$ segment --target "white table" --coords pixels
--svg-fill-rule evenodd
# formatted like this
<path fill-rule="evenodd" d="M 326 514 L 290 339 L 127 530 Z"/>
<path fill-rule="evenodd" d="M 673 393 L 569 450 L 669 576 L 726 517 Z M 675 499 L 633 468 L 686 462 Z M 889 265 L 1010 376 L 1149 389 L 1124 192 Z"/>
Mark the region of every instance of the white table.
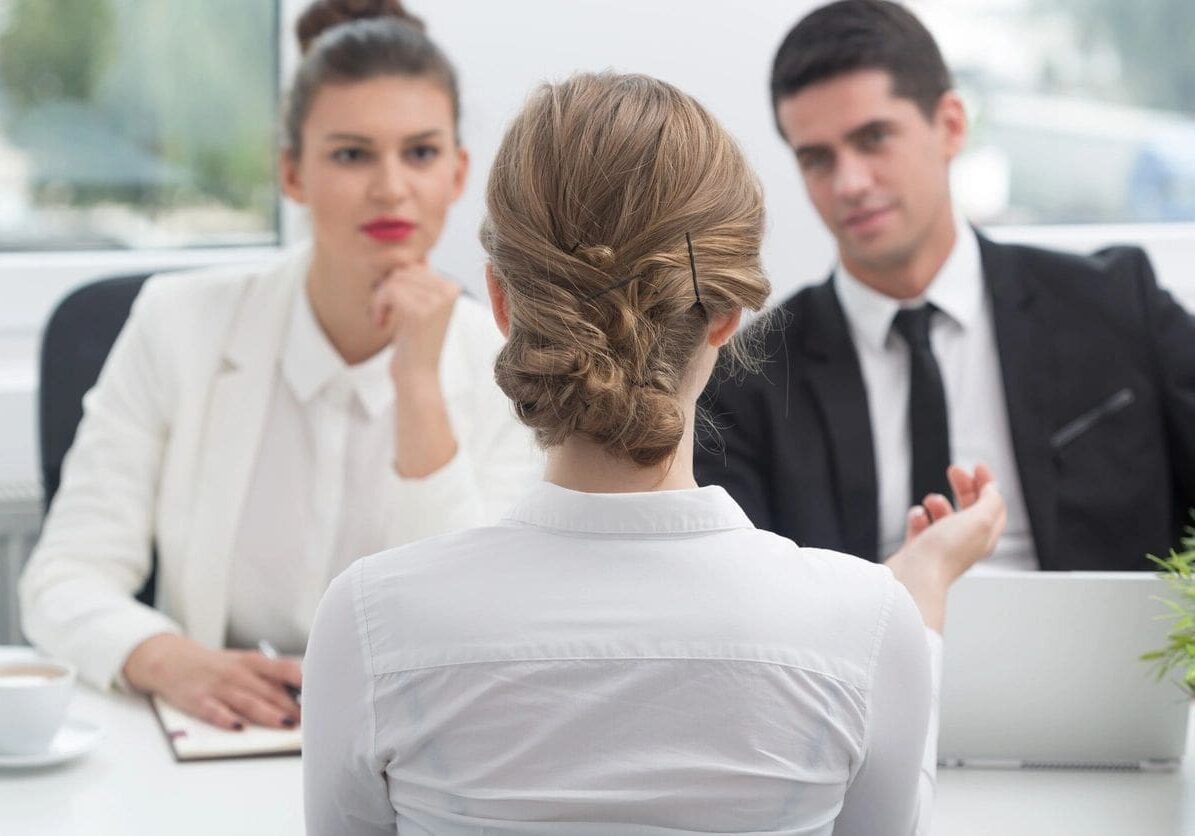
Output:
<path fill-rule="evenodd" d="M 292 836 L 303 833 L 301 762 L 298 757 L 259 758 L 212 762 L 176 763 L 147 700 L 120 694 L 102 694 L 83 686 L 77 689 L 70 716 L 96 723 L 104 729 L 105 737 L 94 751 L 71 763 L 39 770 L 0 770 L 0 834 L 7 836 L 210 836 Z"/>
<path fill-rule="evenodd" d="M 1195 710 L 1188 725 L 1187 752 L 1181 771 L 1156 773 L 1128 771 L 939 769 L 933 836 L 1195 836 Z"/>
<path fill-rule="evenodd" d="M 301 765 L 297 757 L 176 764 L 145 700 L 79 687 L 71 715 L 102 725 L 107 735 L 96 750 L 79 760 L 53 769 L 16 771 L 0 770 L 0 834 L 11 835 L 182 836 L 264 836 L 302 834 Z M 934 836 L 1176 836 L 1195 833 L 1195 722 L 1188 741 L 1189 756 L 1181 773 L 1155 773 L 1056 771 L 940 770 Z"/>

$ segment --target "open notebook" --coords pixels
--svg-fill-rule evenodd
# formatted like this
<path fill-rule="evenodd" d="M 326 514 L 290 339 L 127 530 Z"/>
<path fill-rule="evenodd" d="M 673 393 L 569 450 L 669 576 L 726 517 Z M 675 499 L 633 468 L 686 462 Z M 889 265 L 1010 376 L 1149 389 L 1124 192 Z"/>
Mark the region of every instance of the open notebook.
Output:
<path fill-rule="evenodd" d="M 155 696 L 151 702 L 176 760 L 180 762 L 203 760 L 288 755 L 298 755 L 301 750 L 301 731 L 248 726 L 243 731 L 227 731 L 186 715 Z"/>

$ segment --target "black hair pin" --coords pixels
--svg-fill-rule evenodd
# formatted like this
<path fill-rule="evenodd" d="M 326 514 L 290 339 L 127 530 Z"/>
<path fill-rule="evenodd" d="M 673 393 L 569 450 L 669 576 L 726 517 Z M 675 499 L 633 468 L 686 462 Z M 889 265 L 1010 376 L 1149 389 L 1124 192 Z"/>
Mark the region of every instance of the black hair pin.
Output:
<path fill-rule="evenodd" d="M 704 305 L 701 298 L 696 267 L 694 250 L 690 233 L 686 232 L 685 236 L 690 264 L 692 282 L 696 300 L 695 304 L 704 311 Z M 635 274 L 592 292 L 581 297 L 581 302 L 588 302 L 607 293 L 624 287 L 637 279 L 643 278 L 642 274 Z M 581 246 L 580 241 L 568 251 L 571 255 Z"/>
<path fill-rule="evenodd" d="M 694 250 L 691 238 L 690 233 L 686 231 L 685 236 L 687 245 L 691 271 L 692 281 L 696 299 L 696 304 L 704 308 L 700 294 L 696 268 Z"/>

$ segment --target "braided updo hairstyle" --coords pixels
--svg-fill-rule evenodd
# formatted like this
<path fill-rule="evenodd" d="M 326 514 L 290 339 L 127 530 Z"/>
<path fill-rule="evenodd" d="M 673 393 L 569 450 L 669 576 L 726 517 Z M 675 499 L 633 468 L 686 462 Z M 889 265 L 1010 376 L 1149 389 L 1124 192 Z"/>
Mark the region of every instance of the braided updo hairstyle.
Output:
<path fill-rule="evenodd" d="M 770 291 L 759 258 L 764 213 L 760 184 L 733 140 L 700 104 L 671 85 L 644 75 L 584 74 L 538 89 L 508 129 L 491 170 L 481 239 L 508 300 L 511 333 L 496 362 L 496 380 L 544 447 L 556 446 L 575 434 L 591 440 L 612 454 L 648 467 L 674 455 L 686 427 L 678 391 L 713 318 L 743 309 L 760 310 Z M 692 240 L 696 285 L 685 234 Z"/>
<path fill-rule="evenodd" d="M 314 0 L 298 19 L 295 29 L 302 56 L 283 110 L 283 141 L 288 152 L 297 159 L 301 152 L 302 129 L 317 93 L 324 85 L 355 83 L 386 75 L 430 80 L 442 88 L 450 98 L 455 122 L 460 123 L 460 103 L 455 69 L 445 55 L 426 34 L 423 22 L 406 11 L 399 0 Z"/>

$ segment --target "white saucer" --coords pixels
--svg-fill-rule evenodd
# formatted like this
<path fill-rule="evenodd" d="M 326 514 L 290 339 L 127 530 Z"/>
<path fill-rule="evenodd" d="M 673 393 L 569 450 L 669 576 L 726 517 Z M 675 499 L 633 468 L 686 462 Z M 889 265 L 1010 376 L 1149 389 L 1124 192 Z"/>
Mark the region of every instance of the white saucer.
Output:
<path fill-rule="evenodd" d="M 103 732 L 100 727 L 85 721 L 68 718 L 52 742 L 48 750 L 40 753 L 23 755 L 0 754 L 0 768 L 24 768 L 49 766 L 59 764 L 81 756 L 93 750 L 103 737 Z"/>
<path fill-rule="evenodd" d="M 39 657 L 37 651 L 32 647 L 20 645 L 0 645 L 0 663 L 19 662 Z"/>

